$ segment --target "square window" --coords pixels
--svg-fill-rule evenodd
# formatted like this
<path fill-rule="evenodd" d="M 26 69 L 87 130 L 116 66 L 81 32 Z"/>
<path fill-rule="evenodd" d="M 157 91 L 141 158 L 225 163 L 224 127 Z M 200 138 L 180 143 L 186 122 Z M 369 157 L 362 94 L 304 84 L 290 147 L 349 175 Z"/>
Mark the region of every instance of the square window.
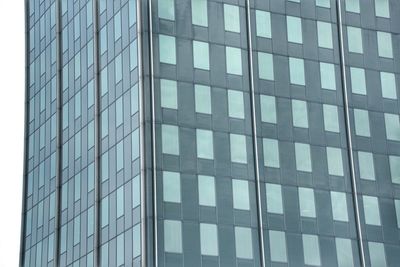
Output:
<path fill-rule="evenodd" d="M 360 5 L 359 0 L 346 0 L 345 3 L 345 7 L 346 11 L 356 13 L 360 13 Z"/>
<path fill-rule="evenodd" d="M 208 17 L 207 4 L 207 0 L 193 0 L 191 1 L 192 5 L 192 24 L 194 25 L 206 27 L 208 26 Z"/>
<path fill-rule="evenodd" d="M 164 125 L 166 124 L 162 125 L 162 152 L 166 154 L 179 155 L 179 131 L 177 126 L 169 125 Z"/>
<path fill-rule="evenodd" d="M 368 242 L 368 248 L 370 256 L 371 267 L 378 267 L 387 266 L 385 254 L 384 244 L 383 243 L 373 242 Z"/>
<path fill-rule="evenodd" d="M 198 178 L 199 198 L 199 205 L 215 207 L 216 206 L 215 187 L 215 178 L 211 176 L 199 175 Z"/>
<path fill-rule="evenodd" d="M 380 76 L 381 84 L 382 95 L 384 98 L 393 99 L 397 99 L 396 85 L 396 81 L 394 73 L 382 72 L 380 72 Z"/>
<path fill-rule="evenodd" d="M 174 0 L 158 0 L 158 17 L 162 19 L 173 20 L 175 19 Z"/>
<path fill-rule="evenodd" d="M 338 112 L 337 106 L 325 104 L 323 104 L 324 125 L 325 132 L 326 131 L 339 133 L 339 129 Z"/>
<path fill-rule="evenodd" d="M 354 110 L 355 132 L 355 133 L 359 136 L 370 137 L 369 114 L 367 110 L 355 109 Z"/>
<path fill-rule="evenodd" d="M 211 96 L 210 87 L 208 86 L 201 85 L 195 84 L 195 111 L 199 113 L 210 114 L 211 114 Z"/>
<path fill-rule="evenodd" d="M 253 259 L 253 255 L 252 236 L 252 232 L 251 228 L 243 227 L 235 227 L 235 238 L 236 256 L 237 258 L 248 259 Z"/>
<path fill-rule="evenodd" d="M 390 155 L 389 158 L 390 170 L 392 183 L 399 184 L 400 184 L 400 157 L 398 156 Z"/>
<path fill-rule="evenodd" d="M 302 237 L 303 244 L 304 262 L 307 265 L 320 266 L 321 264 L 319 246 L 318 236 L 314 235 L 303 234 Z"/>
<path fill-rule="evenodd" d="M 354 265 L 353 254 L 352 243 L 351 239 L 339 238 L 335 238 L 336 249 L 338 264 L 340 266 L 356 266 Z"/>
<path fill-rule="evenodd" d="M 280 231 L 276 231 L 270 230 L 269 233 L 270 245 L 271 261 L 278 262 L 287 262 L 287 254 L 286 243 L 285 232 Z"/>
<path fill-rule="evenodd" d="M 340 148 L 330 147 L 325 148 L 327 152 L 328 170 L 329 175 L 342 176 L 344 175 L 343 166 L 342 151 Z"/>
<path fill-rule="evenodd" d="M 218 256 L 218 236 L 217 225 L 214 224 L 200 223 L 200 233 L 201 253 L 202 255 L 213 256 Z"/>
<path fill-rule="evenodd" d="M 330 8 L 330 0 L 316 0 L 316 6 L 328 8 Z"/>
<path fill-rule="evenodd" d="M 320 62 L 320 66 L 321 84 L 321 88 L 331 90 L 336 90 L 336 82 L 335 69 L 335 65 L 330 63 L 328 63 Z"/>
<path fill-rule="evenodd" d="M 377 17 L 391 18 L 390 17 L 389 4 L 389 0 L 375 0 L 375 13 Z"/>

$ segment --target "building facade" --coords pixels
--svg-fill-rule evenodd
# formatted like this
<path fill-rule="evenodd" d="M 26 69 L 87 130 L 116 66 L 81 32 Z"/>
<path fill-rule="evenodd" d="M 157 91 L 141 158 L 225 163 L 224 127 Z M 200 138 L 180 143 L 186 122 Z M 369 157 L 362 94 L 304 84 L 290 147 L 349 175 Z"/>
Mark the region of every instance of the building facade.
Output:
<path fill-rule="evenodd" d="M 20 266 L 166 266 L 220 267 L 243 266 L 399 266 L 400 259 L 400 1 L 391 0 L 26 0 L 26 101 L 24 187 Z"/>

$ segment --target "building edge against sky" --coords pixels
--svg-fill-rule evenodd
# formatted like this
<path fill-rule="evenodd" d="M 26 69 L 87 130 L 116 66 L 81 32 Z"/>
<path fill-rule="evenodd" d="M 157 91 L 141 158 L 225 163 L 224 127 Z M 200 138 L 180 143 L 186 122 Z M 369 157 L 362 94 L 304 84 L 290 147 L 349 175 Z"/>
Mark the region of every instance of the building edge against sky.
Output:
<path fill-rule="evenodd" d="M 285 1 L 247 0 L 152 0 L 85 1 L 26 0 L 27 70 L 23 220 L 21 232 L 21 265 L 28 266 L 359 266 L 395 266 L 400 260 L 400 124 L 399 120 L 400 26 L 400 5 L 394 0 L 290 0 Z"/>

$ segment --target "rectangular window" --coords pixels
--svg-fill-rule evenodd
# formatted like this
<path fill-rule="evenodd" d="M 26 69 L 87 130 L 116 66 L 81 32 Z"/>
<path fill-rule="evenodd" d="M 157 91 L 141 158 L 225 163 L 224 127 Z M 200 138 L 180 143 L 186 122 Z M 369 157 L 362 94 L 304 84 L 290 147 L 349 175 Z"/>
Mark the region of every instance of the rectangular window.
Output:
<path fill-rule="evenodd" d="M 123 98 L 122 96 L 118 98 L 115 103 L 116 115 L 116 127 L 120 126 L 123 122 Z"/>
<path fill-rule="evenodd" d="M 336 221 L 348 222 L 349 221 L 348 217 L 348 213 L 347 202 L 346 193 L 340 192 L 331 191 L 331 197 L 332 209 L 333 219 Z"/>
<path fill-rule="evenodd" d="M 192 24 L 194 25 L 206 27 L 208 26 L 208 15 L 207 4 L 207 0 L 192 0 L 191 3 L 192 3 L 192 7 L 191 11 L 192 15 Z"/>
<path fill-rule="evenodd" d="M 291 84 L 300 85 L 305 85 L 305 79 L 304 64 L 304 60 L 299 58 L 295 58 L 289 57 L 289 64 L 290 78 L 290 82 Z"/>
<path fill-rule="evenodd" d="M 278 140 L 266 138 L 263 138 L 263 148 L 264 166 L 269 167 L 275 168 L 279 168 L 280 166 L 279 149 L 279 145 Z"/>
<path fill-rule="evenodd" d="M 400 228 L 400 200 L 398 199 L 396 199 L 394 200 L 395 204 L 395 208 L 397 223 L 397 227 Z"/>
<path fill-rule="evenodd" d="M 357 94 L 366 95 L 366 89 L 365 70 L 363 69 L 354 67 L 350 67 L 350 75 L 351 81 L 352 93 Z"/>
<path fill-rule="evenodd" d="M 80 215 L 78 215 L 78 216 L 74 218 L 74 229 L 73 240 L 73 244 L 74 246 L 78 244 L 80 241 L 80 231 L 81 233 L 80 226 Z"/>
<path fill-rule="evenodd" d="M 314 196 L 314 190 L 310 188 L 299 187 L 298 192 L 299 196 L 300 214 L 303 218 L 304 217 L 316 218 L 315 201 Z"/>
<path fill-rule="evenodd" d="M 258 53 L 258 67 L 259 77 L 260 79 L 269 80 L 274 80 L 274 74 L 273 59 L 273 55 L 269 53 L 259 52 Z"/>
<path fill-rule="evenodd" d="M 124 233 L 122 233 L 117 236 L 117 244 L 116 248 L 117 256 L 117 266 L 120 266 L 124 264 L 125 263 L 124 254 L 125 249 L 124 242 Z"/>
<path fill-rule="evenodd" d="M 252 232 L 251 228 L 241 227 L 235 227 L 235 238 L 236 256 L 237 258 L 248 259 L 253 259 L 253 251 L 252 236 Z"/>
<path fill-rule="evenodd" d="M 282 193 L 281 185 L 278 184 L 274 184 L 266 183 L 266 190 L 267 210 L 270 214 L 271 213 L 283 214 L 283 210 Z"/>
<path fill-rule="evenodd" d="M 200 233 L 201 253 L 202 255 L 213 256 L 218 256 L 218 236 L 217 225 L 214 224 L 200 223 Z"/>
<path fill-rule="evenodd" d="M 141 191 L 140 182 L 140 176 L 138 175 L 132 179 L 132 192 L 133 196 L 132 197 L 132 204 L 133 208 L 135 208 L 140 205 L 141 201 L 141 194 L 140 189 Z"/>
<path fill-rule="evenodd" d="M 176 172 L 163 171 L 163 199 L 165 202 L 180 203 L 181 203 L 181 189 L 180 174 Z"/>
<path fill-rule="evenodd" d="M 101 96 L 104 96 L 108 91 L 108 68 L 107 66 L 102 69 L 100 73 L 100 84 Z"/>
<path fill-rule="evenodd" d="M 340 148 L 330 147 L 325 148 L 327 152 L 328 170 L 329 175 L 342 176 L 344 175 L 343 166 L 342 151 Z"/>
<path fill-rule="evenodd" d="M 325 132 L 326 131 L 327 131 L 339 133 L 339 129 L 338 112 L 337 106 L 325 104 L 323 104 L 324 125 Z"/>
<path fill-rule="evenodd" d="M 101 208 L 101 226 L 102 228 L 108 225 L 109 221 L 109 199 L 107 195 L 106 197 L 102 199 L 100 204 Z"/>
<path fill-rule="evenodd" d="M 296 164 L 296 168 L 298 171 L 311 172 L 312 170 L 311 160 L 310 145 L 308 144 L 299 143 L 295 143 L 295 150 Z"/>
<path fill-rule="evenodd" d="M 235 32 L 240 33 L 240 20 L 239 7 L 234 5 L 224 4 L 224 26 L 226 31 Z"/>
<path fill-rule="evenodd" d="M 81 173 L 77 173 L 75 176 L 74 181 L 74 202 L 78 201 L 81 197 Z"/>
<path fill-rule="evenodd" d="M 389 0 L 375 0 L 375 13 L 377 17 L 390 18 L 389 4 Z"/>
<path fill-rule="evenodd" d="M 383 243 L 373 242 L 368 242 L 368 248 L 370 256 L 371 267 L 377 267 L 388 266 L 386 262 L 385 252 L 384 245 Z"/>
<path fill-rule="evenodd" d="M 79 52 L 75 55 L 74 60 L 74 67 L 75 71 L 74 76 L 75 80 L 81 76 L 81 53 Z M 44 65 L 45 67 L 45 64 Z"/>
<path fill-rule="evenodd" d="M 316 6 L 321 7 L 330 8 L 330 0 L 316 0 Z"/>
<path fill-rule="evenodd" d="M 90 235 L 94 234 L 94 206 L 93 206 L 89 208 L 87 214 L 87 237 L 92 236 Z"/>
<path fill-rule="evenodd" d="M 118 188 L 116 192 L 117 204 L 117 212 L 116 210 L 117 218 L 118 218 L 124 215 L 124 186 L 122 186 Z"/>
<path fill-rule="evenodd" d="M 321 85 L 321 88 L 331 90 L 336 90 L 336 84 L 335 69 L 335 65 L 330 63 L 328 63 L 320 62 Z"/>
<path fill-rule="evenodd" d="M 207 42 L 193 41 L 193 50 L 194 64 L 194 68 L 206 70 L 210 70 L 209 61 L 209 45 Z"/>
<path fill-rule="evenodd" d="M 174 253 L 182 253 L 182 230 L 181 221 L 171 220 L 164 220 L 164 246 L 165 252 Z"/>
<path fill-rule="evenodd" d="M 380 57 L 389 58 L 393 58 L 392 39 L 391 33 L 377 31 L 377 36 L 378 50 L 378 54 Z"/>
<path fill-rule="evenodd" d="M 200 85 L 196 84 L 194 85 L 195 93 L 195 111 L 199 113 L 210 114 L 211 114 L 211 96 L 210 87 L 208 86 Z"/>
<path fill-rule="evenodd" d="M 314 235 L 303 234 L 302 237 L 303 244 L 304 262 L 307 265 L 320 266 L 321 264 L 319 246 L 318 236 Z"/>
<path fill-rule="evenodd" d="M 346 267 L 347 266 L 349 267 L 354 266 L 352 243 L 353 242 L 349 239 L 341 238 L 335 238 L 336 249 L 338 264 L 340 266 Z"/>
<path fill-rule="evenodd" d="M 101 265 L 101 267 L 105 267 L 109 266 L 109 243 L 106 243 L 102 245 L 100 250 L 102 251 L 100 253 L 101 257 L 101 261 L 100 259 Z M 100 3 L 102 2 L 101 0 Z"/>
<path fill-rule="evenodd" d="M 396 114 L 384 113 L 385 123 L 386 132 L 386 136 L 387 140 L 400 141 L 400 124 L 399 115 Z"/>
<path fill-rule="evenodd" d="M 197 153 L 197 157 L 200 158 L 213 160 L 214 159 L 213 146 L 213 132 L 208 130 L 196 129 L 196 135 Z"/>
<path fill-rule="evenodd" d="M 271 261 L 276 262 L 287 262 L 287 255 L 286 242 L 285 233 L 286 232 L 269 230 L 270 248 L 271 257 Z"/>
<path fill-rule="evenodd" d="M 366 224 L 371 225 L 379 226 L 382 224 L 381 223 L 378 198 L 373 196 L 368 196 L 364 195 L 362 196 L 363 200 L 363 206 L 364 210 L 365 222 Z"/>
<path fill-rule="evenodd" d="M 174 0 L 158 0 L 158 17 L 161 19 L 173 20 L 175 19 L 175 15 Z"/>
<path fill-rule="evenodd" d="M 107 43 L 107 25 L 105 25 L 100 31 L 100 55 L 102 55 L 106 52 L 108 48 Z"/>
<path fill-rule="evenodd" d="M 121 38 L 122 27 L 121 24 L 121 11 L 119 11 L 115 14 L 114 19 L 114 40 L 116 41 Z"/>
<path fill-rule="evenodd" d="M 302 36 L 302 23 L 301 18 L 297 17 L 289 16 L 286 17 L 287 23 L 287 34 L 288 42 L 296 43 L 301 44 L 303 43 Z"/>
<path fill-rule="evenodd" d="M 138 63 L 137 62 L 137 52 L 138 54 L 137 45 L 137 40 L 133 40 L 130 44 L 129 49 L 130 47 L 130 69 L 131 71 L 135 69 L 136 68 Z"/>
<path fill-rule="evenodd" d="M 161 100 L 161 107 L 165 108 L 176 109 L 178 108 L 177 91 L 177 83 L 178 82 L 170 80 L 162 79 L 160 80 Z"/>
<path fill-rule="evenodd" d="M 116 146 L 116 162 L 117 160 L 116 168 L 117 166 L 116 171 L 118 172 L 123 169 L 124 165 L 124 143 L 122 139 Z"/>
<path fill-rule="evenodd" d="M 54 258 L 54 233 L 53 233 L 49 235 L 48 240 L 48 262 L 53 260 Z"/>
<path fill-rule="evenodd" d="M 247 157 L 246 140 L 246 136 L 242 135 L 234 134 L 230 134 L 230 143 L 231 161 L 237 163 L 247 163 Z"/>
<path fill-rule="evenodd" d="M 160 63 L 172 64 L 176 65 L 176 52 L 175 37 L 166 35 L 161 35 L 160 33 L 159 38 L 159 51 Z M 159 0 L 159 2 L 164 2 L 164 0 Z"/>
<path fill-rule="evenodd" d="M 276 101 L 274 96 L 264 95 L 260 95 L 260 101 L 261 117 L 261 121 L 264 122 L 277 124 L 276 107 Z"/>
<path fill-rule="evenodd" d="M 215 178 L 211 176 L 201 175 L 199 175 L 198 178 L 199 201 L 199 205 L 206 206 L 211 206 L 215 207 L 216 205 L 215 192 Z"/>
<path fill-rule="evenodd" d="M 109 158 L 108 151 L 101 156 L 101 180 L 102 182 L 106 181 L 109 177 Z"/>
<path fill-rule="evenodd" d="M 349 52 L 358 53 L 362 54 L 363 52 L 362 32 L 361 28 L 354 27 L 350 26 L 347 26 L 347 32 L 348 46 Z"/>
<path fill-rule="evenodd" d="M 138 104 L 138 85 L 137 83 L 130 89 L 131 97 L 131 115 L 136 114 L 136 112 L 138 112 L 139 105 Z"/>
<path fill-rule="evenodd" d="M 228 74 L 241 75 L 242 75 L 242 52 L 240 48 L 230 47 L 226 46 L 226 69 Z"/>
<path fill-rule="evenodd" d="M 317 21 L 318 39 L 318 46 L 322 48 L 324 48 L 333 49 L 332 32 L 332 27 L 331 23 L 324 22 L 320 21 Z"/>
<path fill-rule="evenodd" d="M 234 209 L 245 210 L 250 210 L 249 196 L 249 192 L 248 181 L 235 179 L 232 179 L 233 200 L 233 207 Z"/>
<path fill-rule="evenodd" d="M 139 128 L 138 128 L 132 132 L 131 137 L 131 160 L 133 161 L 139 158 L 139 154 L 140 150 L 139 145 Z"/>
<path fill-rule="evenodd" d="M 122 79 L 122 54 L 119 54 L 115 59 L 115 84 L 118 84 Z"/>
<path fill-rule="evenodd" d="M 141 238 L 140 227 L 140 223 L 136 225 L 132 228 L 133 252 L 133 258 L 135 258 L 139 256 L 141 252 Z"/>
<path fill-rule="evenodd" d="M 345 7 L 346 11 L 356 13 L 360 13 L 360 7 L 359 0 L 346 0 L 345 3 Z"/>
<path fill-rule="evenodd" d="M 355 109 L 354 108 L 354 113 L 355 131 L 356 135 L 360 136 L 369 137 L 370 137 L 370 131 L 369 118 L 369 114 L 367 110 Z"/>
<path fill-rule="evenodd" d="M 358 160 L 359 166 L 360 178 L 363 179 L 373 181 L 375 180 L 375 174 L 374 165 L 373 154 L 369 152 L 359 151 L 358 152 Z"/>
<path fill-rule="evenodd" d="M 271 38 L 271 23 L 270 12 L 258 10 L 255 11 L 256 17 L 256 35 L 260 37 L 269 38 Z"/>
<path fill-rule="evenodd" d="M 229 117 L 234 118 L 240 119 L 244 119 L 245 117 L 244 111 L 243 92 L 234 90 L 227 90 L 228 96 L 228 111 Z"/>
<path fill-rule="evenodd" d="M 394 73 L 382 72 L 380 72 L 380 76 L 381 84 L 382 95 L 384 98 L 393 99 L 397 99 L 396 84 L 396 79 Z"/>
<path fill-rule="evenodd" d="M 400 184 L 400 157 L 398 156 L 391 155 L 389 156 L 390 170 L 392 183 L 399 184 Z"/>
<path fill-rule="evenodd" d="M 179 155 L 179 130 L 177 126 L 171 125 L 167 125 L 163 124 L 162 127 L 162 152 L 166 154 Z"/>
<path fill-rule="evenodd" d="M 292 108 L 293 122 L 293 126 L 295 127 L 308 128 L 308 119 L 307 102 L 305 101 L 298 100 L 292 99 Z"/>

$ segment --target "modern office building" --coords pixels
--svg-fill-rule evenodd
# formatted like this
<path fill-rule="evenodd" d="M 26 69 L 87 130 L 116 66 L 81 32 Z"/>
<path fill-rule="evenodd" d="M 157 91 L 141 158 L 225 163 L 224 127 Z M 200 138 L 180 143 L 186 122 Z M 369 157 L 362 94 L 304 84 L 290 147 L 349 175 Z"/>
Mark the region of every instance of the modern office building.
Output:
<path fill-rule="evenodd" d="M 115 266 L 184 267 L 349 266 L 400 267 L 400 1 L 394 0 L 26 0 L 26 103 L 24 189 L 20 261 L 22 266 Z"/>

